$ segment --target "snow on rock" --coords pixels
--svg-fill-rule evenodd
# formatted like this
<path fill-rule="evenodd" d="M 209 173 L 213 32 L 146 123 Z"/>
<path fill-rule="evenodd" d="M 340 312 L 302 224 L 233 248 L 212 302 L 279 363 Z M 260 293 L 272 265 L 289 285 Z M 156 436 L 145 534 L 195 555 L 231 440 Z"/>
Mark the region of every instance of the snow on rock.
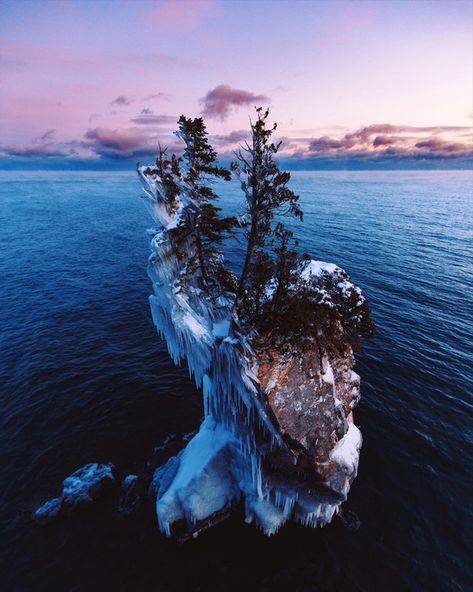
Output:
<path fill-rule="evenodd" d="M 337 442 L 330 454 L 331 460 L 337 463 L 346 470 L 349 475 L 356 473 L 358 465 L 359 455 L 362 443 L 361 431 L 350 421 L 348 430 L 341 440 Z"/>
<path fill-rule="evenodd" d="M 76 471 L 63 481 L 62 498 L 64 504 L 70 507 L 92 502 L 111 486 L 115 480 L 113 472 L 114 467 L 112 463 L 105 464 L 89 463 Z"/>
<path fill-rule="evenodd" d="M 33 517 L 38 524 L 43 525 L 48 523 L 62 515 L 69 514 L 83 505 L 91 503 L 112 489 L 115 484 L 114 467 L 112 463 L 105 464 L 89 463 L 76 471 L 63 481 L 61 496 L 48 501 L 43 504 L 34 512 Z"/>
<path fill-rule="evenodd" d="M 320 261 L 310 260 L 300 272 L 300 276 L 305 280 L 307 280 L 319 276 L 332 274 L 343 270 L 334 264 Z"/>

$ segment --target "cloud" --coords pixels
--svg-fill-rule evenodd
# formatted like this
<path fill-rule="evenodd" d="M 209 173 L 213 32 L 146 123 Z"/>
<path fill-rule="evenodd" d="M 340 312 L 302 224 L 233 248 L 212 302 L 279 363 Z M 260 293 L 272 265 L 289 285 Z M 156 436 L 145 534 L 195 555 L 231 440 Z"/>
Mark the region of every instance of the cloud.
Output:
<path fill-rule="evenodd" d="M 37 157 L 44 158 L 49 158 L 56 157 L 67 158 L 80 156 L 81 143 L 76 141 L 63 142 L 54 140 L 56 130 L 50 129 L 33 139 L 30 143 L 24 144 L 20 144 L 0 145 L 0 154 L 3 158 L 8 157 L 31 158 Z M 87 156 L 86 151 L 81 154 Z"/>
<path fill-rule="evenodd" d="M 29 143 L 22 144 L 0 145 L 0 159 L 4 163 L 9 159 L 28 159 L 32 161 L 50 160 L 54 157 L 57 161 L 64 160 L 81 160 L 88 162 L 94 160 L 120 160 L 138 157 L 153 157 L 157 154 L 158 135 L 154 129 L 133 127 L 113 129 L 101 126 L 87 129 L 82 138 L 68 141 L 55 140 L 55 130 L 47 130 Z M 166 131 L 162 131 L 160 140 L 163 145 L 169 145 L 169 149 L 174 152 L 182 152 L 182 144 Z"/>
<path fill-rule="evenodd" d="M 40 143 L 42 142 L 46 142 L 52 138 L 56 131 L 55 129 L 51 129 L 47 130 L 34 141 L 36 141 Z"/>
<path fill-rule="evenodd" d="M 130 119 L 131 122 L 140 125 L 163 125 L 167 126 L 171 124 L 176 124 L 178 118 L 174 116 L 160 115 L 154 115 L 151 110 L 142 109 L 141 114 Z M 144 111 L 150 111 L 148 112 L 144 113 Z"/>
<path fill-rule="evenodd" d="M 465 168 L 473 164 L 473 145 L 471 133 L 473 128 L 457 126 L 427 126 L 421 127 L 386 124 L 375 124 L 362 127 L 352 132 L 336 129 L 319 137 L 291 136 L 284 138 L 281 151 L 278 156 L 292 168 L 308 169 L 313 168 Z M 72 168 L 79 162 L 90 163 L 114 163 L 119 166 L 119 162 L 127 159 L 152 158 L 156 155 L 158 140 L 172 152 L 182 153 L 182 146 L 170 132 L 174 127 L 175 117 L 166 115 L 155 115 L 144 108 L 142 113 L 131 120 L 140 124 L 124 128 L 92 127 L 80 138 L 67 141 L 59 140 L 55 129 L 46 129 L 29 142 L 4 145 L 0 145 L 0 155 L 3 167 L 10 162 L 45 162 L 50 163 L 69 162 Z M 234 149 L 250 137 L 248 130 L 238 129 L 225 134 L 214 134 L 211 139 L 222 158 L 232 158 Z"/>
<path fill-rule="evenodd" d="M 97 127 L 89 130 L 85 133 L 85 138 L 90 141 L 90 145 L 98 155 L 104 155 L 112 157 L 127 157 L 139 154 L 154 154 L 156 150 L 156 145 L 149 136 L 140 130 L 132 128 L 126 128 L 112 129 L 104 127 Z"/>
<path fill-rule="evenodd" d="M 166 99 L 167 97 L 167 95 L 163 92 L 157 92 L 159 93 L 152 94 L 147 96 L 143 98 L 143 101 L 147 101 L 159 99 Z"/>
<path fill-rule="evenodd" d="M 473 146 L 470 142 L 470 147 L 467 143 L 453 142 L 436 137 L 431 137 L 431 138 L 416 143 L 414 148 L 430 151 L 428 152 L 443 154 L 452 154 L 467 151 L 469 147 L 473 154 Z"/>
<path fill-rule="evenodd" d="M 129 97 L 122 95 L 120 95 L 110 103 L 110 106 L 116 105 L 121 106 L 127 106 L 134 102 L 134 98 L 133 97 Z"/>
<path fill-rule="evenodd" d="M 323 137 L 316 138 L 310 141 L 308 149 L 310 153 L 325 152 L 338 149 L 345 147 L 343 140 L 337 140 L 332 138 L 328 136 L 321 136 Z"/>
<path fill-rule="evenodd" d="M 328 157 L 335 158 L 345 157 L 366 158 L 376 158 L 381 156 L 394 157 L 406 156 L 418 158 L 430 158 L 451 157 L 468 158 L 473 156 L 473 142 L 464 142 L 464 132 L 471 128 L 460 126 L 405 126 L 387 124 L 375 124 L 362 127 L 354 132 L 346 133 L 340 137 L 335 137 L 326 135 L 310 139 L 305 148 L 301 142 L 296 154 L 324 158 Z"/>
<path fill-rule="evenodd" d="M 247 130 L 234 130 L 228 134 L 222 135 L 216 135 L 211 138 L 219 145 L 233 144 L 237 144 L 249 139 L 251 133 Z"/>
<path fill-rule="evenodd" d="M 65 149 L 60 146 L 37 144 L 23 145 L 18 144 L 12 145 L 0 146 L 0 155 L 12 157 L 67 157 L 75 154 L 74 149 Z"/>
<path fill-rule="evenodd" d="M 203 115 L 210 118 L 215 117 L 223 120 L 227 118 L 231 112 L 232 108 L 247 106 L 264 103 L 268 103 L 270 99 L 264 95 L 258 94 L 243 90 L 235 89 L 226 84 L 222 84 L 209 91 L 201 101 L 204 107 L 203 111 Z"/>
<path fill-rule="evenodd" d="M 379 135 L 375 137 L 373 141 L 373 145 L 375 148 L 381 146 L 390 146 L 399 142 L 403 141 L 403 138 L 397 136 Z"/>

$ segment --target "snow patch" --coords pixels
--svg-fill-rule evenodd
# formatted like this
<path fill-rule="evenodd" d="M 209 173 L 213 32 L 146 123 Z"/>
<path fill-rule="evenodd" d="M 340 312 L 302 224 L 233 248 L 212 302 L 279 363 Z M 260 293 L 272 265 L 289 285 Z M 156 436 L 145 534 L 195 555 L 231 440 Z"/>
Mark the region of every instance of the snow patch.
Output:
<path fill-rule="evenodd" d="M 331 274 L 341 270 L 339 267 L 332 263 L 323 262 L 323 261 L 310 260 L 306 264 L 300 273 L 300 277 L 305 280 L 309 280 L 316 277 L 320 276 L 324 274 Z"/>
<path fill-rule="evenodd" d="M 342 439 L 336 444 L 335 448 L 331 451 L 330 456 L 331 460 L 345 468 L 347 473 L 355 475 L 358 467 L 359 455 L 362 443 L 362 438 L 360 430 L 355 426 L 353 422 L 350 422 L 348 430 Z"/>

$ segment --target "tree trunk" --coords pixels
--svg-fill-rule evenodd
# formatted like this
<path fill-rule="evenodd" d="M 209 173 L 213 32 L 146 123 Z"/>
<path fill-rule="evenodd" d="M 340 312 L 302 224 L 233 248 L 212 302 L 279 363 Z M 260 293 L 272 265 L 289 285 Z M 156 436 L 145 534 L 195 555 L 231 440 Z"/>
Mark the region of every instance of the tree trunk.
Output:
<path fill-rule="evenodd" d="M 256 240 L 256 217 L 257 216 L 253 215 L 251 231 L 248 240 L 247 250 L 243 267 L 238 287 L 233 309 L 236 312 L 241 299 L 243 295 L 250 267 L 250 264 L 254 249 Z"/>
<path fill-rule="evenodd" d="M 201 269 L 203 284 L 205 286 L 207 282 L 207 273 L 204 254 L 203 249 L 202 241 L 199 228 L 194 224 L 194 231 L 198 255 L 199 263 Z"/>

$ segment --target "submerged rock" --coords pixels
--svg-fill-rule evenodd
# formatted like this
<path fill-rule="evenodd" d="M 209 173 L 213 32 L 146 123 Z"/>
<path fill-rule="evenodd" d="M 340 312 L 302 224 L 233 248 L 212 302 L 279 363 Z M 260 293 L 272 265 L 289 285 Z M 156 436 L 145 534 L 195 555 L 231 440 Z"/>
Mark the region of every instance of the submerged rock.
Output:
<path fill-rule="evenodd" d="M 62 492 L 60 497 L 51 499 L 43 504 L 34 512 L 33 517 L 36 522 L 41 525 L 45 525 L 63 515 L 70 514 L 78 508 L 84 505 L 90 504 L 111 490 L 115 484 L 114 465 L 110 463 L 105 464 L 89 463 L 73 473 L 63 481 L 62 488 Z"/>
<path fill-rule="evenodd" d="M 35 521 L 40 525 L 45 525 L 49 523 L 55 519 L 60 515 L 62 508 L 62 498 L 54 498 L 47 501 L 43 504 L 35 511 L 33 516 Z"/>
<path fill-rule="evenodd" d="M 117 508 L 120 513 L 127 515 L 136 511 L 141 504 L 143 485 L 142 480 L 136 475 L 131 474 L 125 477 L 123 481 L 122 481 Z"/>

